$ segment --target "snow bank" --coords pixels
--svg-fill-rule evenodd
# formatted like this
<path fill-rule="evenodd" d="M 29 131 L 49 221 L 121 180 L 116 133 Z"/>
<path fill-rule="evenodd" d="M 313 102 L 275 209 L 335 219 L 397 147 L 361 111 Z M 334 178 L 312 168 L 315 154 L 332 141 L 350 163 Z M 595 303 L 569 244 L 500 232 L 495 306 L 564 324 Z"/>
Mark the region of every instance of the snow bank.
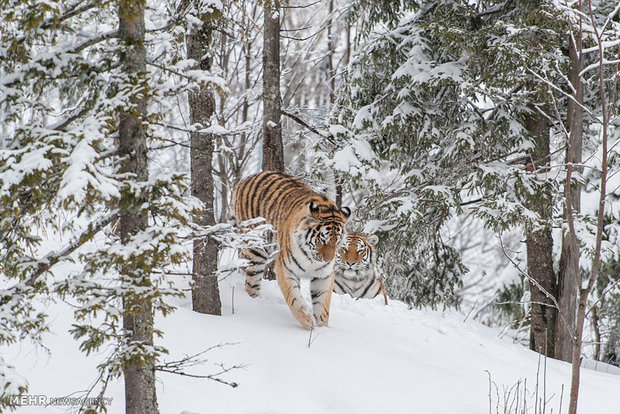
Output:
<path fill-rule="evenodd" d="M 538 355 L 507 339 L 497 339 L 498 331 L 469 320 L 465 323 L 462 313 L 409 310 L 404 304 L 393 301 L 385 307 L 380 297 L 375 300 L 356 300 L 334 294 L 329 328 L 315 329 L 309 346 L 309 332 L 300 327 L 290 313 L 275 282 L 264 281 L 260 299 L 252 299 L 245 293 L 241 276 L 233 276 L 221 282 L 223 317 L 192 313 L 189 298 L 179 302 L 180 308 L 172 316 L 156 321 L 165 334 L 161 341 L 170 351 L 169 360 L 197 353 L 213 345 L 231 343 L 208 352 L 206 364 L 188 369 L 192 374 L 207 375 L 221 370 L 221 366 L 245 365 L 244 369 L 235 369 L 223 375 L 221 379 L 240 384 L 236 389 L 213 381 L 158 373 L 158 400 L 162 413 L 266 413 L 270 414 L 383 413 L 480 414 L 489 413 L 489 371 L 502 396 L 502 389 L 527 379 L 528 390 L 534 391 L 538 371 L 539 393 L 544 385 L 549 407 L 556 414 L 564 385 L 562 409 L 566 411 L 570 378 L 570 365 L 547 359 L 544 377 L 544 361 Z M 53 330 L 46 337 L 49 354 L 23 343 L 1 351 L 7 361 L 30 381 L 30 393 L 59 397 L 88 389 L 95 378 L 95 367 L 105 354 L 85 357 L 67 333 L 71 320 L 71 308 L 62 302 L 50 306 Z M 620 414 L 620 376 L 583 369 L 579 414 Z M 110 413 L 124 413 L 123 387 L 122 380 L 109 386 Z M 19 413 L 65 413 L 68 407 L 20 407 Z M 528 400 L 533 407 L 533 394 Z"/>

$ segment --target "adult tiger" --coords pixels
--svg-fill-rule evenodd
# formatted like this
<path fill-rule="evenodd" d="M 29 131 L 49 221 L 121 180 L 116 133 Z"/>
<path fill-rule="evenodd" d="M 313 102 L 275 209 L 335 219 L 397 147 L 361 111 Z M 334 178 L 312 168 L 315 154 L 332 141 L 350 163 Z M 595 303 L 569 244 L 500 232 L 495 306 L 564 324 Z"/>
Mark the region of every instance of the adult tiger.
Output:
<path fill-rule="evenodd" d="M 348 234 L 346 239 L 339 251 L 335 267 L 335 275 L 334 292 L 341 294 L 348 294 L 354 298 L 375 298 L 380 292 L 383 293 L 387 303 L 387 298 L 380 275 L 376 272 L 376 264 L 374 248 L 378 241 L 377 235 L 366 235 L 357 232 L 353 232 Z"/>
<path fill-rule="evenodd" d="M 351 209 L 344 207 L 339 209 L 336 204 L 325 196 L 315 192 L 299 178 L 277 172 L 267 171 L 246 178 L 235 188 L 233 196 L 233 209 L 236 221 L 244 221 L 263 216 L 275 228 L 277 241 L 280 249 L 275 259 L 275 271 L 278 284 L 293 315 L 306 328 L 328 325 L 331 296 L 334 280 L 333 271 L 337 252 L 345 235 L 345 224 L 351 213 Z M 265 264 L 269 257 L 265 250 L 257 248 L 250 248 L 243 251 L 243 256 L 250 260 L 250 265 L 246 270 L 246 290 L 250 296 L 254 297 L 258 295 Z M 300 278 L 309 278 L 312 301 L 312 313 L 301 295 L 300 287 Z"/>

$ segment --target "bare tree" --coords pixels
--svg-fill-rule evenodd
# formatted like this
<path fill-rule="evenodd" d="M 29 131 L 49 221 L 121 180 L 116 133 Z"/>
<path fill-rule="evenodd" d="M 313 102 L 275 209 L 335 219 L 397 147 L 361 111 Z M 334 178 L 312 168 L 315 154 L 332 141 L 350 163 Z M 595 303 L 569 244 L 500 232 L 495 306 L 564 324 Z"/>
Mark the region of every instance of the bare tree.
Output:
<path fill-rule="evenodd" d="M 591 51 L 597 52 L 597 63 L 591 67 L 597 70 L 598 86 L 600 93 L 600 121 L 602 148 L 600 167 L 600 178 L 599 197 L 595 243 L 589 277 L 584 287 L 584 279 L 578 271 L 578 260 L 573 261 L 574 270 L 579 276 L 576 284 L 579 289 L 574 344 L 573 342 L 571 389 L 569 404 L 569 414 L 576 414 L 579 394 L 581 358 L 583 339 L 583 332 L 587 310 L 588 298 L 597 281 L 601 261 L 602 243 L 605 220 L 605 210 L 607 194 L 607 182 L 609 174 L 609 132 L 612 116 L 614 115 L 618 82 L 618 57 L 620 50 L 616 45 L 606 46 L 604 40 L 604 34 L 607 25 L 618 12 L 618 7 L 608 16 L 604 25 L 600 29 L 590 1 L 586 1 L 587 12 L 579 14 L 580 30 L 580 36 L 583 36 L 584 30 L 581 26 L 581 16 L 585 15 L 589 17 L 590 29 L 595 45 Z M 571 207 L 571 203 L 567 203 L 569 212 L 568 216 L 569 236 L 576 241 L 577 237 Z M 614 48 L 616 52 L 613 59 L 608 59 L 605 55 L 606 47 Z M 567 163 L 567 183 L 569 182 L 574 168 L 572 164 Z M 580 13 L 584 9 L 582 1 L 579 0 L 578 6 Z M 581 54 L 585 52 L 580 44 L 577 53 Z M 607 65 L 613 65 L 611 71 L 606 71 Z M 612 72 L 607 79 L 604 74 Z M 606 87 L 606 82 L 610 82 L 610 86 Z"/>
<path fill-rule="evenodd" d="M 215 99 L 212 89 L 207 85 L 202 85 L 198 91 L 190 92 L 189 97 L 190 121 L 193 127 L 200 130 L 191 133 L 191 147 L 190 151 L 191 165 L 191 187 L 192 195 L 204 202 L 204 210 L 196 222 L 202 226 L 211 226 L 216 224 L 214 213 L 214 180 L 212 167 L 215 135 L 199 131 L 209 126 L 215 110 Z M 193 241 L 193 267 L 192 306 L 194 311 L 221 316 L 221 304 L 217 277 L 218 247 L 217 242 L 209 237 Z M 187 42 L 187 52 L 188 58 L 195 60 L 201 70 L 210 71 L 212 63 L 212 58 L 210 49 L 213 33 L 212 24 L 217 16 L 209 15 L 204 20 L 202 26 L 191 33 Z"/>
<path fill-rule="evenodd" d="M 265 0 L 264 7 L 264 38 L 263 61 L 263 105 L 264 109 L 263 122 L 263 170 L 284 171 L 284 160 L 282 138 L 281 113 L 280 72 L 280 0 Z"/>
<path fill-rule="evenodd" d="M 147 109 L 147 94 L 135 94 L 132 98 L 133 108 L 121 112 L 119 118 L 119 152 L 122 158 L 121 172 L 130 174 L 136 182 L 146 182 L 148 178 L 148 166 L 146 132 L 143 123 Z M 119 39 L 125 43 L 121 56 L 122 69 L 130 82 L 140 85 L 140 76 L 146 72 L 145 24 L 144 16 L 145 2 L 119 1 L 118 15 L 119 19 Z M 126 414 L 157 414 L 158 410 L 155 387 L 155 378 L 154 361 L 148 360 L 126 361 L 124 365 Z M 123 301 L 123 325 L 128 345 L 153 347 L 153 304 L 150 295 L 126 297 Z M 133 235 L 147 228 L 148 218 L 144 211 L 136 211 L 135 206 L 134 194 L 127 191 L 122 194 L 120 201 L 120 223 L 121 243 L 127 246 Z M 148 272 L 134 264 L 123 266 L 122 275 L 137 287 L 150 287 L 152 283 Z"/>
<path fill-rule="evenodd" d="M 215 50 L 214 63 L 220 69 L 221 74 L 232 93 L 219 95 L 217 122 L 229 133 L 217 136 L 216 145 L 216 212 L 220 222 L 225 222 L 228 217 L 228 211 L 232 190 L 256 161 L 255 151 L 260 142 L 262 127 L 262 120 L 260 120 L 260 100 L 255 98 L 256 91 L 262 86 L 260 77 L 262 48 L 256 39 L 262 31 L 262 21 L 259 17 L 261 10 L 257 1 L 251 0 L 243 0 L 225 5 L 223 13 L 228 17 L 220 21 L 219 47 Z"/>

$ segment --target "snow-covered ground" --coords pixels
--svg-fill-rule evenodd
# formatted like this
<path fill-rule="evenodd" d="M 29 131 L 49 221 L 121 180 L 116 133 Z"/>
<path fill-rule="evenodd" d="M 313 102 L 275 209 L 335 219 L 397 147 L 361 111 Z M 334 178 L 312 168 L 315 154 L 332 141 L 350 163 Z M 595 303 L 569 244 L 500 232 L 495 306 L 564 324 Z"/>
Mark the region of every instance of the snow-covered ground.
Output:
<path fill-rule="evenodd" d="M 527 386 L 528 413 L 534 413 L 537 381 L 539 398 L 546 398 L 546 413 L 558 413 L 562 393 L 562 413 L 567 411 L 570 380 L 570 364 L 552 360 L 545 360 L 508 338 L 498 338 L 499 330 L 488 328 L 454 311 L 443 312 L 410 310 L 404 304 L 393 301 L 386 307 L 382 298 L 358 301 L 334 294 L 329 328 L 315 329 L 309 345 L 309 331 L 302 329 L 291 315 L 275 282 L 264 281 L 260 299 L 252 299 L 245 293 L 241 276 L 233 276 L 221 282 L 223 317 L 197 314 L 191 311 L 189 298 L 179 302 L 179 309 L 169 317 L 156 320 L 165 337 L 160 340 L 170 351 L 168 361 L 196 353 L 214 345 L 230 343 L 207 353 L 207 364 L 187 369 L 192 374 L 206 375 L 219 371 L 221 366 L 245 365 L 223 374 L 222 379 L 240 384 L 235 388 L 210 380 L 159 373 L 157 388 L 159 406 L 163 414 L 198 413 L 307 414 L 348 413 L 495 414 L 497 401 L 502 407 L 509 388 L 514 396 L 519 381 L 519 404 L 523 404 L 523 389 Z M 60 302 L 49 305 L 48 312 L 53 320 L 52 331 L 44 337 L 49 353 L 25 343 L 1 349 L 2 355 L 29 379 L 30 394 L 51 397 L 78 396 L 91 385 L 96 376 L 95 367 L 103 355 L 85 357 L 67 332 L 72 316 L 71 307 Z M 615 374 L 583 369 L 579 406 L 579 414 L 620 414 L 620 374 L 612 369 Z M 123 383 L 119 380 L 109 386 L 109 413 L 124 413 Z M 18 413 L 65 413 L 68 407 L 48 406 L 19 407 Z M 491 378 L 491 411 L 489 405 L 489 374 Z"/>

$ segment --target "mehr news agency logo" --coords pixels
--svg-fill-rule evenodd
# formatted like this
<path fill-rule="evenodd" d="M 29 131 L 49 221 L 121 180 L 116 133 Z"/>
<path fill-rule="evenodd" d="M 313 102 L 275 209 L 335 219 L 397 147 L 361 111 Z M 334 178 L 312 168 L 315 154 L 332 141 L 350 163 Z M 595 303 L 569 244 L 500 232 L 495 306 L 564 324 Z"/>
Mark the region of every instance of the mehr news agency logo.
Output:
<path fill-rule="evenodd" d="M 102 397 L 50 397 L 46 395 L 34 394 L 23 394 L 19 395 L 14 395 L 5 398 L 9 405 L 16 406 L 109 406 L 112 402 L 112 398 Z"/>

